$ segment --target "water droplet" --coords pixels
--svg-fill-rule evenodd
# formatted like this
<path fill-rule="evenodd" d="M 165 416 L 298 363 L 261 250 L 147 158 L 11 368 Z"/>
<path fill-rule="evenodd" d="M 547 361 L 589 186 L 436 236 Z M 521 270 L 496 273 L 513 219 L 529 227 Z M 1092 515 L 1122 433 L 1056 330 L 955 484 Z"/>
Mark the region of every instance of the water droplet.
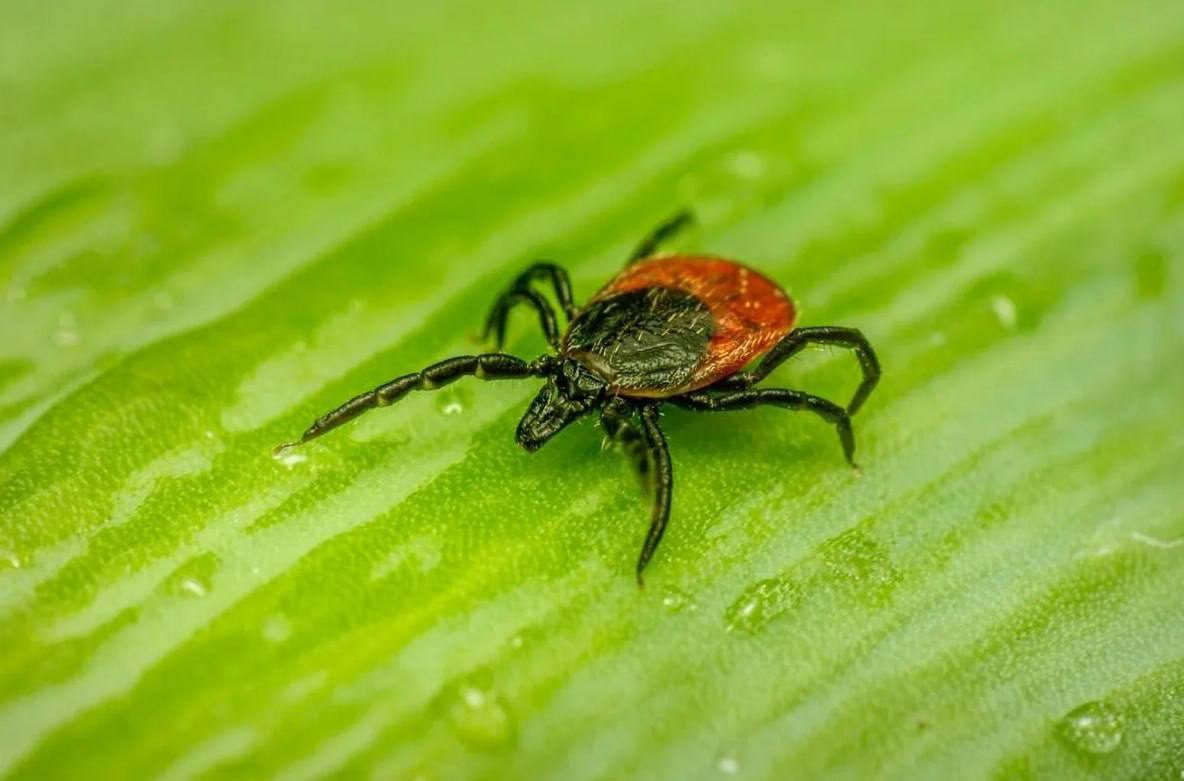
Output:
<path fill-rule="evenodd" d="M 685 611 L 692 612 L 698 609 L 698 605 L 694 601 L 689 594 L 678 589 L 671 587 L 666 589 L 662 597 L 662 605 L 671 612 L 676 613 Z"/>
<path fill-rule="evenodd" d="M 1098 755 L 1111 753 L 1119 747 L 1123 738 L 1123 718 L 1119 711 L 1105 702 L 1093 701 L 1084 704 L 1074 709 L 1062 718 L 1058 726 L 1058 731 L 1061 737 L 1074 748 L 1085 753 Z"/>
<path fill-rule="evenodd" d="M 736 775 L 739 771 L 741 766 L 738 760 L 733 756 L 729 754 L 720 757 L 717 762 L 717 768 L 723 775 Z"/>
<path fill-rule="evenodd" d="M 519 651 L 524 647 L 525 641 L 521 635 L 516 634 L 510 638 L 509 643 L 508 642 L 510 648 L 515 651 Z"/>
<path fill-rule="evenodd" d="M 511 742 L 515 734 L 514 723 L 505 703 L 499 694 L 492 687 L 471 679 L 461 683 L 456 687 L 449 709 L 450 720 L 459 737 L 468 744 L 480 749 L 495 749 L 506 745 Z"/>
<path fill-rule="evenodd" d="M 205 596 L 208 592 L 208 586 L 196 578 L 182 578 L 177 585 L 179 591 L 185 594 L 198 597 Z"/>
<path fill-rule="evenodd" d="M 468 406 L 467 399 L 460 389 L 456 388 L 447 388 L 436 394 L 435 401 L 437 409 L 444 415 L 451 416 L 463 414 Z"/>
<path fill-rule="evenodd" d="M 283 447 L 274 451 L 272 455 L 274 459 L 288 469 L 292 469 L 303 462 L 307 461 L 307 455 L 291 447 Z"/>
<path fill-rule="evenodd" d="M 73 314 L 67 312 L 60 315 L 58 321 L 58 325 L 52 337 L 54 344 L 60 347 L 71 347 L 75 346 L 79 343 L 80 339 L 77 322 Z"/>
<path fill-rule="evenodd" d="M 20 557 L 15 552 L 8 550 L 0 549 L 0 569 L 21 569 L 24 563 Z"/>
<path fill-rule="evenodd" d="M 888 602 L 901 577 L 892 562 L 889 549 L 861 528 L 856 527 L 848 530 L 828 540 L 818 548 L 827 582 L 851 598 L 874 605 L 882 605 Z"/>
<path fill-rule="evenodd" d="M 188 598 L 203 597 L 209 593 L 213 577 L 219 567 L 219 559 L 215 554 L 207 553 L 188 560 L 170 575 L 163 584 L 164 589 L 172 594 Z"/>
<path fill-rule="evenodd" d="M 999 294 L 992 297 L 991 302 L 991 307 L 1001 325 L 1010 330 L 1016 327 L 1018 320 L 1018 311 L 1015 302 L 1008 296 Z"/>
<path fill-rule="evenodd" d="M 775 578 L 760 581 L 748 587 L 725 611 L 724 615 L 727 632 L 742 631 L 755 634 L 776 618 L 797 604 L 801 596 L 801 588 L 797 583 L 787 578 Z"/>
<path fill-rule="evenodd" d="M 758 179 L 765 174 L 767 166 L 766 158 L 754 150 L 740 150 L 729 155 L 724 162 L 725 168 L 731 173 L 738 178 L 749 181 Z"/>
<path fill-rule="evenodd" d="M 262 634 L 265 639 L 273 643 L 281 643 L 288 639 L 292 632 L 291 624 L 284 614 L 276 614 L 267 618 L 262 627 Z"/>

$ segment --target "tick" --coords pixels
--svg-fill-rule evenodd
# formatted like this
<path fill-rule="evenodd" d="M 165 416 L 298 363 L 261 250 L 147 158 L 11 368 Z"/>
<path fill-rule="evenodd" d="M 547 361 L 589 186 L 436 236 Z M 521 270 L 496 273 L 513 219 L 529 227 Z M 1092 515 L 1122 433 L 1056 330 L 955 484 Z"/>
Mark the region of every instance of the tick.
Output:
<path fill-rule="evenodd" d="M 451 358 L 397 378 L 353 398 L 316 420 L 295 442 L 280 446 L 276 451 L 312 440 L 374 408 L 394 404 L 413 391 L 439 389 L 467 375 L 486 380 L 538 378 L 546 381 L 518 424 L 515 441 L 531 453 L 578 419 L 597 413 L 607 437 L 621 447 L 653 497 L 651 523 L 635 567 L 638 581 L 661 541 L 670 515 L 673 483 L 670 452 L 659 422 L 659 407 L 665 403 L 693 411 L 722 412 L 767 405 L 812 412 L 835 427 L 846 459 L 854 467 L 854 440 L 851 421 L 879 380 L 880 368 L 874 350 L 859 329 L 829 326 L 797 328 L 794 302 L 775 282 L 738 262 L 706 255 L 658 254 L 660 246 L 692 222 L 692 214 L 684 210 L 657 227 L 640 243 L 623 269 L 582 307 L 575 306 L 567 271 L 549 262 L 536 263 L 522 272 L 496 300 L 485 323 L 485 337 L 494 336 L 498 350 L 503 346 L 508 316 L 519 305 L 532 309 L 553 352 L 529 362 L 501 352 Z M 755 387 L 775 369 L 808 345 L 835 345 L 854 351 L 862 368 L 862 381 L 846 407 L 799 390 Z M 568 324 L 562 331 L 554 307 L 535 288 L 536 281 L 549 284 Z"/>

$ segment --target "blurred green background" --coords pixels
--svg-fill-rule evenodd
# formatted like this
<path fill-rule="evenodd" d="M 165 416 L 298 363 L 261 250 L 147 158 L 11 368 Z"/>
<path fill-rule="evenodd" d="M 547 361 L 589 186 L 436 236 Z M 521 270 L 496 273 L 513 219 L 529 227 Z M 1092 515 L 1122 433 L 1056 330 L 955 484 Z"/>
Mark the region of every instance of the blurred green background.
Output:
<path fill-rule="evenodd" d="M 0 777 L 16 779 L 494 779 L 1079 778 L 1180 779 L 1184 770 L 1184 12 L 1181 2 L 577 3 L 7 2 L 0 18 Z M 280 461 L 268 449 L 350 394 L 443 357 L 480 349 L 474 337 L 494 292 L 532 259 L 546 256 L 571 268 L 579 297 L 591 294 L 650 226 L 682 205 L 698 209 L 701 225 L 678 246 L 742 258 L 784 283 L 801 304 L 803 323 L 859 326 L 879 348 L 886 378 L 856 422 L 863 477 L 845 468 L 832 431 L 819 421 L 773 409 L 726 416 L 666 415 L 677 479 L 673 523 L 640 591 L 630 575 L 648 518 L 635 481 L 589 420 L 532 456 L 514 448 L 513 427 L 534 383 L 461 384 L 372 415 Z M 778 372 L 774 381 L 845 399 L 858 376 L 848 355 L 818 350 Z M 527 315 L 513 321 L 510 349 L 531 357 L 544 347 Z"/>

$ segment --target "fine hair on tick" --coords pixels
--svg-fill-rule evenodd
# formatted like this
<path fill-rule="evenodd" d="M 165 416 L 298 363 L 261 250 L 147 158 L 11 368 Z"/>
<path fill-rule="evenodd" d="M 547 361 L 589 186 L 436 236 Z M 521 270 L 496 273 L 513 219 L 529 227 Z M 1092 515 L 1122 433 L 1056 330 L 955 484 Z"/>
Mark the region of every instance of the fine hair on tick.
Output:
<path fill-rule="evenodd" d="M 693 222 L 692 212 L 684 210 L 657 226 L 636 248 L 622 270 L 581 307 L 575 306 L 568 272 L 551 262 L 536 262 L 516 277 L 495 302 L 485 322 L 484 336 L 502 349 L 509 313 L 521 305 L 534 311 L 552 352 L 530 361 L 500 352 L 454 357 L 391 380 L 348 401 L 317 419 L 296 441 L 276 447 L 277 453 L 318 437 L 373 408 L 391 405 L 417 390 L 436 390 L 468 375 L 485 380 L 542 379 L 544 384 L 517 425 L 516 442 L 530 453 L 538 450 L 570 423 L 596 413 L 609 440 L 619 445 L 653 498 L 651 522 L 635 567 L 638 583 L 661 541 L 671 512 L 673 473 L 668 445 L 659 422 L 662 403 L 700 412 L 732 411 L 766 405 L 811 412 L 835 427 L 846 459 L 855 468 L 851 418 L 862 406 L 880 379 L 880 366 L 874 350 L 859 329 L 831 326 L 797 328 L 795 303 L 774 281 L 735 261 L 709 255 L 660 253 L 661 246 Z M 777 367 L 812 344 L 850 348 L 862 368 L 862 381 L 846 406 L 798 390 L 756 387 Z M 534 288 L 537 282 L 549 284 L 567 325 L 562 331 L 554 306 Z"/>

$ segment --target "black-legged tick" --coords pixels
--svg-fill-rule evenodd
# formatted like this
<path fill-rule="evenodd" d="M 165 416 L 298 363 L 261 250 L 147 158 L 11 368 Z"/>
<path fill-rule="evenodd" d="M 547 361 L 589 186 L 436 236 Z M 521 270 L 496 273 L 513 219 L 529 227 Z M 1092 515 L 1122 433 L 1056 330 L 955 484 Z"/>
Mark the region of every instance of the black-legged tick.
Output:
<path fill-rule="evenodd" d="M 568 273 L 553 263 L 536 263 L 520 274 L 494 304 L 485 325 L 485 336 L 495 335 L 498 349 L 502 347 L 508 315 L 520 303 L 535 309 L 545 336 L 555 352 L 528 362 L 502 352 L 452 358 L 395 379 L 350 400 L 315 421 L 297 440 L 276 450 L 310 441 L 375 407 L 391 405 L 415 390 L 436 390 L 464 376 L 495 380 L 537 377 L 547 381 L 518 424 L 516 441 L 533 453 L 573 421 L 597 411 L 608 438 L 620 444 L 654 495 L 652 521 L 635 568 L 639 582 L 663 535 L 670 513 L 673 481 L 670 453 L 659 423 L 659 404 L 668 403 L 695 411 L 729 411 L 766 404 L 815 413 L 836 427 L 847 460 L 853 465 L 854 439 L 849 418 L 862 406 L 879 379 L 880 369 L 874 350 L 859 330 L 842 327 L 794 328 L 796 317 L 793 301 L 775 282 L 737 262 L 703 255 L 656 255 L 659 245 L 693 221 L 685 210 L 657 227 L 635 250 L 624 269 L 580 308 L 575 307 Z M 856 352 L 864 377 L 847 407 L 797 390 L 754 388 L 775 368 L 810 344 L 837 345 Z M 549 282 L 569 324 L 561 333 L 553 306 L 531 286 L 538 279 Z M 762 354 L 763 358 L 750 372 L 742 369 Z"/>

